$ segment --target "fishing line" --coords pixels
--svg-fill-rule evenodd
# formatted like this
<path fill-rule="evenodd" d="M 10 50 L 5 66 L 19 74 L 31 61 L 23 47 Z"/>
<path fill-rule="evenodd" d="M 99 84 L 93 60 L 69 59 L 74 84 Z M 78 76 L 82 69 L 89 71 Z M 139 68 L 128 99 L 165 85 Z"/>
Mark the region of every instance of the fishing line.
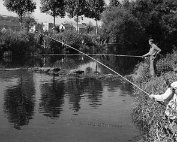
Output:
<path fill-rule="evenodd" d="M 112 69 L 106 65 L 92 57 L 81 51 L 69 45 L 68 45 L 61 41 L 55 39 L 49 36 L 45 35 L 41 33 L 43 35 L 54 40 L 55 41 L 60 43 L 64 46 L 66 46 L 74 50 L 75 50 L 84 55 L 98 63 L 107 68 L 116 74 L 121 77 L 128 82 L 136 87 L 147 95 L 149 96 L 149 93 L 148 93 L 132 82 L 123 76 Z"/>

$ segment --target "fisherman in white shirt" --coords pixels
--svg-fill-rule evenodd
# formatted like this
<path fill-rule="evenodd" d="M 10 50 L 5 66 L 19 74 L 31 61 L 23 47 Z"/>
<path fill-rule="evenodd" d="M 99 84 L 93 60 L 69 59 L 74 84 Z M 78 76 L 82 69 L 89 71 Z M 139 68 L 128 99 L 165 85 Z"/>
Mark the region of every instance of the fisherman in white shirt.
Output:
<path fill-rule="evenodd" d="M 158 95 L 160 94 L 156 95 L 152 94 L 148 97 L 152 98 L 156 99 L 155 100 L 163 102 L 167 100 L 169 100 L 169 101 L 166 107 L 165 114 L 170 120 L 175 120 L 177 117 L 177 81 L 176 81 L 172 83 L 167 89 L 164 94 Z"/>

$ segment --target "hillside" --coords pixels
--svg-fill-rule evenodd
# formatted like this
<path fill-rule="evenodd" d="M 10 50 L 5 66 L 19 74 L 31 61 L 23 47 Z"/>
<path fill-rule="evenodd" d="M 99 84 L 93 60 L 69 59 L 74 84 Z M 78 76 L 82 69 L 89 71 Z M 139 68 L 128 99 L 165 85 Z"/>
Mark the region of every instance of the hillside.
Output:
<path fill-rule="evenodd" d="M 20 26 L 19 21 L 17 17 L 9 16 L 4 16 L 0 15 L 0 28 L 1 30 L 4 26 L 6 29 L 19 30 L 20 28 Z"/>

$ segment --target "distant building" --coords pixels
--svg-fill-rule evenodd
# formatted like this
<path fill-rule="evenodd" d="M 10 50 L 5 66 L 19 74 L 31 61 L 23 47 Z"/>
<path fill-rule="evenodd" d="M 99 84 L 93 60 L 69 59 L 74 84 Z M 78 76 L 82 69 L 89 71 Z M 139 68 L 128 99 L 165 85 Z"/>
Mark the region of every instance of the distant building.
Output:
<path fill-rule="evenodd" d="M 43 30 L 44 32 L 48 32 L 53 30 L 54 25 L 55 24 L 46 22 L 44 23 L 43 24 Z"/>
<path fill-rule="evenodd" d="M 87 25 L 84 23 L 80 24 L 77 24 L 79 25 L 75 24 L 74 26 L 77 32 L 77 27 L 78 25 L 78 33 L 82 34 L 87 33 Z"/>
<path fill-rule="evenodd" d="M 68 23 L 64 23 L 59 26 L 60 32 L 62 32 L 66 30 L 67 30 L 71 31 L 75 29 L 74 26 Z"/>

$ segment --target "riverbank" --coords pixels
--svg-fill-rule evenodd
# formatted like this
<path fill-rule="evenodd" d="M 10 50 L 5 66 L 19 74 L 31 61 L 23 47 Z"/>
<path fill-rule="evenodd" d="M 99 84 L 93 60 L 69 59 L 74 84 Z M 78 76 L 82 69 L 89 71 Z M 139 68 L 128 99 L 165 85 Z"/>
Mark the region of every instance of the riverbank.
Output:
<path fill-rule="evenodd" d="M 138 127 L 142 129 L 144 132 L 143 140 L 146 142 L 163 142 L 167 141 L 174 142 L 177 140 L 176 132 L 177 134 L 177 124 L 175 123 L 170 124 L 169 120 L 165 119 L 165 115 L 164 114 L 166 106 L 166 105 L 168 101 L 163 104 L 151 99 L 144 93 L 139 90 L 135 89 L 134 95 L 136 98 L 137 104 L 135 108 L 134 107 L 133 118 L 134 122 L 136 123 Z M 173 51 L 173 53 L 165 56 L 158 60 L 157 65 L 157 77 L 153 78 L 152 79 L 149 75 L 149 65 L 147 61 L 145 61 L 137 65 L 137 69 L 134 72 L 133 77 L 132 77 L 135 83 L 142 88 L 142 89 L 150 94 L 161 94 L 165 92 L 168 87 L 168 85 L 167 80 L 171 83 L 177 80 L 176 66 L 177 61 L 176 57 L 177 55 L 177 51 Z"/>

